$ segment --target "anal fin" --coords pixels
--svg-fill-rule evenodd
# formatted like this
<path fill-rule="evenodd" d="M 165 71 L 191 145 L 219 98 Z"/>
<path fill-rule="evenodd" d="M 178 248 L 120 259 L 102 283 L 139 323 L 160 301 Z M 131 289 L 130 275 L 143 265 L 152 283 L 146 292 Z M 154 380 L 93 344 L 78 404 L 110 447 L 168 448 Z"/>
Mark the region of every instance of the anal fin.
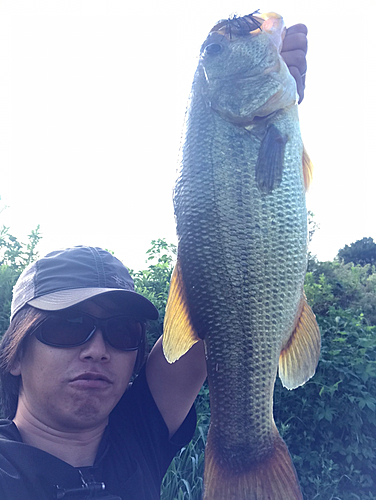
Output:
<path fill-rule="evenodd" d="M 188 306 L 180 265 L 178 260 L 172 275 L 164 322 L 163 341 L 163 350 L 165 357 L 169 363 L 173 363 L 186 353 L 194 344 L 200 340 L 193 327 Z"/>
<path fill-rule="evenodd" d="M 294 330 L 286 344 L 282 349 L 279 360 L 279 376 L 284 386 L 288 389 L 293 389 L 302 385 L 314 375 L 319 358 L 321 340 L 319 328 L 314 314 L 308 303 L 304 295 L 301 302 L 301 307 L 298 315 Z"/>

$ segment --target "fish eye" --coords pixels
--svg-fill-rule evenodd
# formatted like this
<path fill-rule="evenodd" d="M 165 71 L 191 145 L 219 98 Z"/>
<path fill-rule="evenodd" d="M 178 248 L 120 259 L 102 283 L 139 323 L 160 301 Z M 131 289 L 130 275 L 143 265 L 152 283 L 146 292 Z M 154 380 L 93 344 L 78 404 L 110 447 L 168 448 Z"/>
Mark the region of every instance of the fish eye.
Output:
<path fill-rule="evenodd" d="M 220 53 L 222 51 L 223 47 L 221 44 L 215 43 L 210 43 L 212 44 L 208 44 L 205 48 L 205 53 L 211 55 L 216 55 Z"/>

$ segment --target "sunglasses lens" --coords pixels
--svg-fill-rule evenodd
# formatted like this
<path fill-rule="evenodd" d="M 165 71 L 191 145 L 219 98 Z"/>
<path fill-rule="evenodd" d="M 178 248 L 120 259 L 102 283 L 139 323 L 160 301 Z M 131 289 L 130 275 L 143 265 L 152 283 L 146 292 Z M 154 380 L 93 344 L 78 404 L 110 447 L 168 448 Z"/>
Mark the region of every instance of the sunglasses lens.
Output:
<path fill-rule="evenodd" d="M 70 346 L 78 345 L 84 342 L 93 330 L 95 327 L 95 322 L 90 316 L 74 316 L 72 317 L 54 317 L 48 318 L 46 322 L 41 327 L 40 335 L 42 340 L 51 345 Z"/>
<path fill-rule="evenodd" d="M 121 350 L 128 350 L 137 349 L 140 345 L 143 334 L 143 326 L 139 321 L 126 317 L 115 317 L 107 320 L 106 329 L 107 339 L 110 344 L 114 347 Z"/>
<path fill-rule="evenodd" d="M 104 338 L 112 347 L 122 350 L 134 350 L 139 348 L 144 334 L 144 325 L 140 322 L 126 316 L 119 316 L 107 319 L 100 320 L 85 314 L 80 314 L 69 316 L 51 316 L 40 326 L 35 335 L 42 342 L 48 345 L 59 347 L 71 347 L 81 345 L 90 338 L 90 334 L 97 328 L 101 328 Z"/>

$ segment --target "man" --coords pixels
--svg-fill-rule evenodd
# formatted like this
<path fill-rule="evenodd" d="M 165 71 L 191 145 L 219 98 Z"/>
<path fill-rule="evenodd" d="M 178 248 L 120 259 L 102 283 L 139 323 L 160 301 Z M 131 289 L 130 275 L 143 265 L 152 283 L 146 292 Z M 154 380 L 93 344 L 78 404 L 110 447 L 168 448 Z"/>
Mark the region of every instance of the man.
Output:
<path fill-rule="evenodd" d="M 191 439 L 195 426 L 194 400 L 206 376 L 205 356 L 202 343 L 195 344 L 187 354 L 174 364 L 168 364 L 163 356 L 161 338 L 157 341 L 135 381 L 129 386 L 132 374 L 138 371 L 144 361 L 145 343 L 145 322 L 159 315 L 151 303 L 134 291 L 133 282 L 126 269 L 115 257 L 101 249 L 89 247 L 77 247 L 50 253 L 26 269 L 15 286 L 12 304 L 11 322 L 0 347 L 0 374 L 3 396 L 2 408 L 7 419 L 0 422 L 0 500 L 46 500 L 62 498 L 100 498 L 110 500 L 155 500 L 159 498 L 160 483 L 174 454 Z M 303 97 L 306 66 L 306 28 L 301 24 L 288 29 L 282 54 L 297 82 L 300 101 Z"/>

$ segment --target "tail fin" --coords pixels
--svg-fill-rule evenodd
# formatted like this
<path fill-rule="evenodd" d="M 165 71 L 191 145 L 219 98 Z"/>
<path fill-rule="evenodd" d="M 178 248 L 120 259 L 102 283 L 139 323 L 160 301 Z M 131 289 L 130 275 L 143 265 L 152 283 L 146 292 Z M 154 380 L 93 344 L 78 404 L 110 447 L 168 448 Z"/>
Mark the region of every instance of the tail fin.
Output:
<path fill-rule="evenodd" d="M 205 453 L 204 493 L 203 500 L 303 500 L 295 469 L 286 445 L 275 427 L 275 445 L 272 455 L 263 461 L 255 464 L 246 471 L 238 472 L 225 467 L 220 457 L 216 455 L 210 439 L 210 431 Z"/>

